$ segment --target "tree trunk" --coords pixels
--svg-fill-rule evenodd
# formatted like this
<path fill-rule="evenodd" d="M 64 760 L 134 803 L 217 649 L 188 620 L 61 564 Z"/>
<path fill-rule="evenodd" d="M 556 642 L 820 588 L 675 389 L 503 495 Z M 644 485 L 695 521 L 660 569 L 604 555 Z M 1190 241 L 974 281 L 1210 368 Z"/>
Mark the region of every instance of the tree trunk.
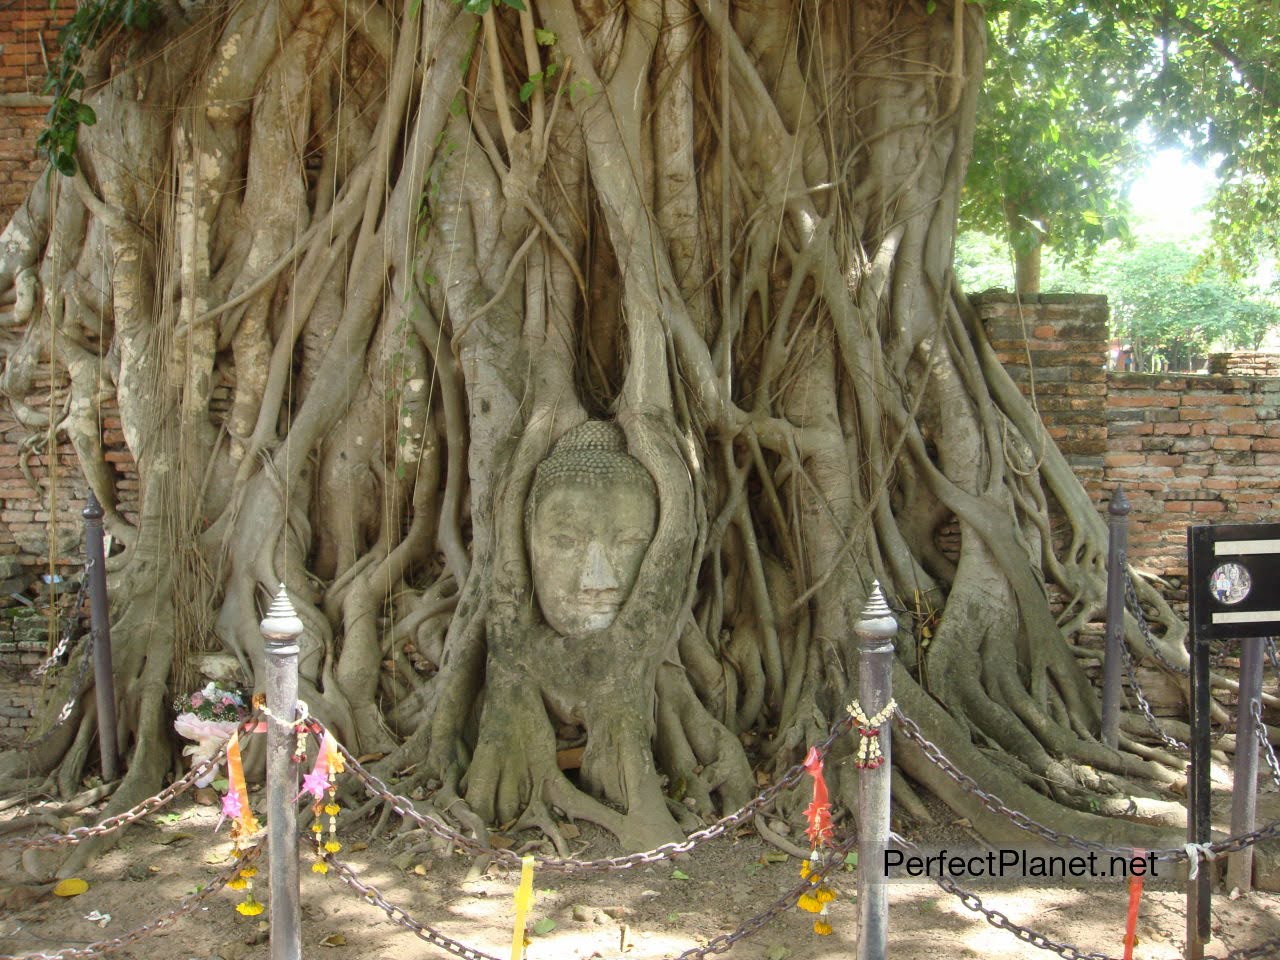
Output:
<path fill-rule="evenodd" d="M 856 686 L 853 626 L 875 579 L 903 614 L 897 700 L 978 779 L 1043 821 L 1101 836 L 1118 828 L 1088 811 L 1093 794 L 1126 790 L 1118 775 L 1171 776 L 1160 765 L 1100 744 L 1096 700 L 1067 639 L 1102 606 L 1105 526 L 999 363 L 951 276 L 952 244 L 984 53 L 979 6 L 927 13 L 922 2 L 527 1 L 474 16 L 446 0 L 265 0 L 232 6 L 169 3 L 150 33 L 116 36 L 94 53 L 96 126 L 80 130 L 80 176 L 44 182 L 0 242 L 0 284 L 21 288 L 35 272 L 44 300 L 7 350 L 6 393 L 26 398 L 20 360 L 48 351 L 71 378 L 73 402 L 56 427 L 71 438 L 124 552 L 113 561 L 114 635 L 127 776 L 115 808 L 156 790 L 169 761 L 166 704 L 196 635 L 233 652 L 259 687 L 264 656 L 255 624 L 281 581 L 305 620 L 301 697 L 353 750 L 389 752 L 382 764 L 434 790 L 434 803 L 469 825 L 518 819 L 552 834 L 563 817 L 592 819 L 636 848 L 670 838 L 755 793 L 752 765 L 788 766 L 838 718 Z M 99 405 L 114 393 L 141 479 L 136 525 L 125 521 L 97 428 Z M 909 746 L 894 752 L 904 771 L 993 833 L 999 829 Z M 73 786 L 88 761 L 65 743 L 38 758 L 40 771 Z M 557 754 L 582 746 L 581 770 L 560 770 Z M 837 764 L 837 789 L 848 798 L 852 778 Z M 1051 611 L 1046 581 L 1068 599 Z"/>
<path fill-rule="evenodd" d="M 1017 293 L 1023 295 L 1034 295 L 1040 293 L 1043 245 L 1038 242 L 1026 249 L 1015 249 L 1015 288 Z"/>

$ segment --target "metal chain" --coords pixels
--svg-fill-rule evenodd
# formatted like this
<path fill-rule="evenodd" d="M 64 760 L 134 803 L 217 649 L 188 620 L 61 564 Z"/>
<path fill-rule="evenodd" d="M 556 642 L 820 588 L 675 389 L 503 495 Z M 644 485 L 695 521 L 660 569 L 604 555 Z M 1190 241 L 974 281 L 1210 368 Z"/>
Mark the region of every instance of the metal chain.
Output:
<path fill-rule="evenodd" d="M 244 868 L 250 865 L 260 854 L 261 846 L 254 846 L 237 858 L 231 867 L 218 876 L 201 890 L 183 899 L 177 908 L 144 925 L 127 932 L 118 937 L 93 943 L 83 947 L 63 949 L 53 953 L 43 952 L 0 955 L 0 960 L 85 960 L 121 950 L 171 925 L 184 915 L 192 913 L 206 899 L 218 892 Z"/>
<path fill-rule="evenodd" d="M 856 835 L 850 835 L 841 843 L 829 848 L 828 853 L 809 874 L 773 901 L 761 912 L 745 920 L 732 932 L 715 937 L 702 946 L 690 949 L 669 960 L 697 960 L 715 954 L 725 953 L 738 942 L 752 935 L 783 913 L 795 908 L 798 898 L 829 873 L 844 863 L 845 854 L 857 844 Z M 490 955 L 466 945 L 415 919 L 404 909 L 389 902 L 375 886 L 362 882 L 350 865 L 327 853 L 324 859 L 339 879 L 385 913 L 392 922 L 413 932 L 417 937 L 465 960 L 498 960 Z"/>
<path fill-rule="evenodd" d="M 375 886 L 362 882 L 349 865 L 337 859 L 331 854 L 325 854 L 324 860 L 338 877 L 370 903 L 383 910 L 392 922 L 410 931 L 419 938 L 465 960 L 499 960 L 497 958 L 456 941 L 435 929 L 416 920 L 405 910 L 389 902 Z"/>
<path fill-rule="evenodd" d="M 69 695 L 51 726 L 36 740 L 5 737 L 0 736 L 0 749 L 20 749 L 29 751 L 38 749 L 48 742 L 58 731 L 71 715 L 82 694 L 91 664 L 94 638 L 92 631 L 85 638 L 81 662 L 71 686 Z"/>
<path fill-rule="evenodd" d="M 1223 960 L 1265 960 L 1270 960 L 1280 954 L 1280 938 L 1273 938 L 1255 946 L 1246 948 L 1239 948 L 1228 953 Z"/>
<path fill-rule="evenodd" d="M 670 842 L 644 852 L 593 860 L 553 857 L 534 857 L 538 869 L 558 872 L 587 871 L 610 872 L 663 861 L 691 851 L 704 842 L 711 840 L 752 819 L 784 790 L 798 782 L 805 773 L 804 763 L 797 763 L 787 770 L 775 783 L 738 809 L 704 828 L 688 835 L 685 840 Z M 454 843 L 473 855 L 487 856 L 515 868 L 521 865 L 522 857 L 510 850 L 493 848 L 454 829 L 439 819 L 417 811 L 410 799 L 394 793 L 383 781 L 362 766 L 346 748 L 339 744 L 347 769 L 363 781 L 368 791 L 388 803 L 394 811 L 444 840 Z M 815 747 L 824 758 L 834 743 L 852 727 L 852 718 L 846 716 L 835 724 L 826 738 Z"/>
<path fill-rule="evenodd" d="M 1261 704 L 1257 701 L 1252 702 L 1252 711 L 1255 722 L 1254 732 L 1263 756 L 1267 763 L 1272 781 L 1276 786 L 1280 788 L 1280 763 L 1273 747 L 1268 738 L 1265 725 L 1261 713 Z"/>
<path fill-rule="evenodd" d="M 939 887 L 957 897 L 966 908 L 974 912 L 981 913 L 989 924 L 1012 933 L 1020 940 L 1040 949 L 1055 953 L 1068 960 L 1114 960 L 1107 955 L 1094 952 L 1085 952 L 1072 944 L 1055 941 L 1043 934 L 1017 924 L 1001 911 L 986 907 L 981 898 L 975 893 L 965 890 L 947 877 L 931 877 Z M 920 847 L 892 832 L 889 840 L 910 851 L 920 852 Z"/>
<path fill-rule="evenodd" d="M 856 835 L 850 834 L 842 842 L 825 849 L 827 854 L 809 874 L 790 889 L 782 894 L 761 912 L 743 921 L 734 931 L 713 938 L 705 945 L 685 951 L 673 960 L 698 960 L 709 955 L 725 953 L 736 943 L 749 937 L 783 913 L 795 907 L 800 895 L 811 889 L 812 885 L 826 879 L 827 875 L 845 862 L 845 857 L 858 841 Z"/>
<path fill-rule="evenodd" d="M 1126 566 L 1124 570 L 1126 607 L 1135 619 L 1139 632 L 1148 648 L 1159 662 L 1167 669 L 1181 676 L 1190 676 L 1190 667 L 1177 665 L 1166 657 L 1153 635 L 1147 622 L 1132 579 Z"/>
<path fill-rule="evenodd" d="M 1189 746 L 1165 732 L 1154 715 L 1143 689 L 1138 679 L 1134 662 L 1127 645 L 1122 640 L 1118 647 L 1122 654 L 1130 685 L 1142 713 L 1149 726 L 1166 745 L 1180 752 L 1189 752 Z"/>
<path fill-rule="evenodd" d="M 31 838 L 18 838 L 0 841 L 0 849 L 52 849 L 63 846 L 71 846 L 91 838 L 108 834 L 165 806 L 192 787 L 196 781 L 225 759 L 226 747 L 225 742 L 217 754 L 193 767 L 185 776 L 166 787 L 158 794 L 144 800 L 129 810 L 106 819 L 95 825 L 76 828 L 65 834 L 49 834 Z M 255 713 L 241 723 L 238 732 L 245 733 L 252 731 L 260 719 Z"/>
<path fill-rule="evenodd" d="M 59 641 L 52 652 L 41 665 L 34 669 L 30 675 L 31 679 L 36 680 L 42 677 L 57 664 L 61 657 L 65 654 L 75 627 L 80 618 L 77 614 L 82 608 L 85 596 L 89 571 L 93 562 L 91 558 L 85 563 L 84 572 L 73 603 L 70 608 L 66 626 L 62 631 Z"/>
<path fill-rule="evenodd" d="M 1024 813 L 1009 807 L 997 796 L 982 789 L 973 778 L 967 775 L 934 744 L 924 737 L 918 725 L 899 710 L 895 716 L 903 733 L 921 748 L 927 757 L 963 789 L 977 797 L 988 810 L 1009 820 L 1022 829 L 1056 845 L 1103 853 L 1114 856 L 1130 856 L 1133 852 L 1132 848 L 1115 847 L 1063 833 L 1039 823 Z M 1274 821 L 1252 832 L 1231 837 L 1205 845 L 1201 849 L 1205 855 L 1217 856 L 1242 850 L 1261 841 L 1280 837 L 1280 821 Z M 1184 847 L 1150 850 L 1156 860 L 1170 862 L 1186 861 L 1190 856 Z"/>

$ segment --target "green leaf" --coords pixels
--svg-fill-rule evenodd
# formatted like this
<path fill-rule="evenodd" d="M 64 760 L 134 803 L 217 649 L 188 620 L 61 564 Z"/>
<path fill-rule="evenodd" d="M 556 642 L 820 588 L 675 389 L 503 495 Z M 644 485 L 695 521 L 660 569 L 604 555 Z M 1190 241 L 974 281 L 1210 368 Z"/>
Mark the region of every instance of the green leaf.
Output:
<path fill-rule="evenodd" d="M 689 875 L 677 867 L 671 874 L 671 879 L 675 880 L 686 881 L 691 879 Z"/>
<path fill-rule="evenodd" d="M 557 36 L 553 31 L 536 27 L 534 33 L 537 44 L 544 46 L 553 46 L 557 41 Z"/>
<path fill-rule="evenodd" d="M 846 854 L 843 863 L 848 866 L 856 867 L 858 863 L 858 853 L 855 851 L 851 851 Z"/>
<path fill-rule="evenodd" d="M 544 935 L 555 929 L 557 925 L 555 920 L 548 917 L 544 917 L 533 924 L 532 928 L 532 932 L 538 935 Z"/>
<path fill-rule="evenodd" d="M 935 12 L 937 7 L 936 0 L 927 0 L 926 7 L 926 13 L 931 15 Z"/>
<path fill-rule="evenodd" d="M 535 80 L 531 79 L 521 85 L 519 92 L 519 98 L 522 103 L 528 102 L 536 88 Z"/>
<path fill-rule="evenodd" d="M 526 7 L 521 0 L 501 0 L 507 6 L 518 11 L 525 11 Z"/>
<path fill-rule="evenodd" d="M 555 76 L 558 72 L 559 68 L 559 63 L 553 62 L 548 64 L 544 72 L 544 79 L 549 79 Z"/>
<path fill-rule="evenodd" d="M 228 789 L 229 783 L 226 778 L 217 778 L 210 785 L 215 791 L 224 792 Z"/>
<path fill-rule="evenodd" d="M 96 124 L 97 117 L 95 111 L 87 104 L 82 102 L 77 104 L 76 113 L 76 121 L 84 125 L 89 126 Z"/>

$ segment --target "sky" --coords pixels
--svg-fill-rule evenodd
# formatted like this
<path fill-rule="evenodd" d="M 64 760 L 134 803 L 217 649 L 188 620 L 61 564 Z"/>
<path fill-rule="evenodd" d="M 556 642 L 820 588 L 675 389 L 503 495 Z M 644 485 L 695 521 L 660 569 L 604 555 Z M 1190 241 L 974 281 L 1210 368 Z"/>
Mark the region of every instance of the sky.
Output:
<path fill-rule="evenodd" d="M 1132 224 L 1136 231 L 1165 239 L 1187 239 L 1202 235 L 1207 228 L 1208 216 L 1202 209 L 1210 194 L 1214 178 L 1212 172 L 1194 164 L 1178 149 L 1164 149 L 1153 154 L 1146 169 L 1130 190 L 1129 197 L 1134 213 Z"/>

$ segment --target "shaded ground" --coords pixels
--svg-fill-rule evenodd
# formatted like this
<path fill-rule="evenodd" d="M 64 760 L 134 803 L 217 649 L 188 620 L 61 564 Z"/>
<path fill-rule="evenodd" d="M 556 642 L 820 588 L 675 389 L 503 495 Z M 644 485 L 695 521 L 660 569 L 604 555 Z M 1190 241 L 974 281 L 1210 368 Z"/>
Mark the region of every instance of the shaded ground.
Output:
<path fill-rule="evenodd" d="M 622 873 L 571 876 L 541 872 L 535 879 L 537 898 L 529 925 L 545 932 L 533 935 L 527 958 L 628 958 L 638 960 L 675 956 L 737 926 L 796 883 L 797 861 L 776 862 L 776 850 L 748 833 L 707 843 L 685 862 L 638 867 Z M 214 835 L 215 811 L 182 798 L 172 811 L 136 826 L 85 875 L 90 890 L 72 899 L 57 898 L 46 888 L 11 889 L 0 911 L 0 950 L 4 953 L 50 952 L 116 936 L 154 919 L 221 872 L 229 846 L 225 832 Z M 453 938 L 500 958 L 511 956 L 512 895 L 519 877 L 498 869 L 471 879 L 473 861 L 424 845 L 417 853 L 389 840 L 370 841 L 366 830 L 340 830 L 344 858 L 394 903 Z M 990 926 L 931 883 L 894 883 L 890 895 L 890 956 L 896 960 L 1049 956 Z M 414 960 L 447 955 L 396 926 L 334 876 L 317 876 L 303 863 L 303 956 L 342 960 Z M 1123 882 L 1073 888 L 989 884 L 970 886 L 1011 919 L 1086 950 L 1120 956 L 1126 900 Z M 174 926 L 114 955 L 152 960 L 245 960 L 268 957 L 265 917 L 243 918 L 234 909 L 241 895 L 224 889 Z M 841 896 L 832 909 L 833 935 L 821 938 L 811 933 L 809 916 L 793 908 L 732 950 L 729 957 L 763 960 L 851 958 L 855 949 L 857 909 L 852 897 L 856 876 L 851 871 L 840 877 Z M 1233 901 L 1224 892 L 1215 897 L 1213 957 L 1280 935 L 1280 895 L 1256 893 Z M 1136 957 L 1149 960 L 1181 958 L 1184 899 L 1180 889 L 1165 888 L 1144 896 Z M 576 841 L 584 857 L 618 853 L 604 836 L 593 832 Z M 265 895 L 266 876 L 258 876 L 258 889 Z"/>

